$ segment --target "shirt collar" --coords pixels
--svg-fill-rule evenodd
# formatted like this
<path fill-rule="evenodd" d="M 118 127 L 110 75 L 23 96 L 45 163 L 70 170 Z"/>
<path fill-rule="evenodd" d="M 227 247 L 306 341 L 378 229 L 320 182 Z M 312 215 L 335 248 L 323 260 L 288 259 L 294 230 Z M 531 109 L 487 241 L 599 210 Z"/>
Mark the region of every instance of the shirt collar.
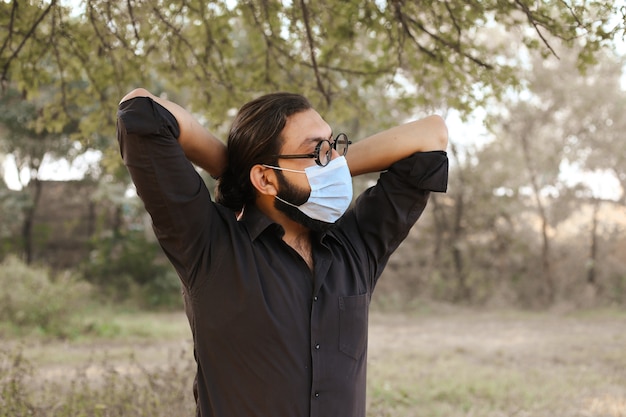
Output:
<path fill-rule="evenodd" d="M 240 222 L 244 224 L 250 236 L 251 240 L 256 240 L 266 229 L 271 228 L 281 239 L 284 234 L 284 230 L 282 226 L 272 220 L 259 210 L 257 206 L 253 204 L 246 205 L 242 213 Z M 325 238 L 329 237 L 339 241 L 332 231 L 325 233 L 314 233 L 313 235 L 315 240 L 322 244 L 324 243 Z"/>
<path fill-rule="evenodd" d="M 250 236 L 251 240 L 256 240 L 262 232 L 271 227 L 281 238 L 284 233 L 283 227 L 276 223 L 259 210 L 257 206 L 253 204 L 250 204 L 245 206 L 240 222 L 244 224 Z"/>

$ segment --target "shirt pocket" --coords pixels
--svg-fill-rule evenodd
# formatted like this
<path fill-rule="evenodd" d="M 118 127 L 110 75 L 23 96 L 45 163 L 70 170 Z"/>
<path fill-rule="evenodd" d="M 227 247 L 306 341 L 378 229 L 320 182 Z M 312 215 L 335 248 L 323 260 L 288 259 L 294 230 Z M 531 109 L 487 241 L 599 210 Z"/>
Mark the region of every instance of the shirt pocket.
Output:
<path fill-rule="evenodd" d="M 340 351 L 353 358 L 358 360 L 362 355 L 367 345 L 368 325 L 368 310 L 370 298 L 368 293 L 355 296 L 343 296 L 339 297 L 339 347 Z"/>

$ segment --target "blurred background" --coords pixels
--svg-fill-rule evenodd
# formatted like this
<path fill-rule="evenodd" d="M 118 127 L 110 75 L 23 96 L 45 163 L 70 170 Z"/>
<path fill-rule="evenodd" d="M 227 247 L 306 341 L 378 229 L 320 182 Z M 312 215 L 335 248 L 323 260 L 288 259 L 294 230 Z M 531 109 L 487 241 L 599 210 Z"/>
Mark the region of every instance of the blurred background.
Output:
<path fill-rule="evenodd" d="M 211 131 L 223 140 L 240 105 L 261 94 L 281 90 L 305 94 L 335 131 L 345 131 L 353 142 L 396 124 L 435 113 L 445 117 L 449 127 L 450 180 L 447 194 L 433 194 L 424 215 L 390 261 L 374 297 L 373 309 L 384 314 L 371 320 L 369 416 L 449 415 L 625 416 L 626 203 L 626 79 L 624 74 L 626 13 L 624 1 L 467 0 L 215 0 L 0 0 L 0 416 L 69 415 L 180 415 L 191 412 L 190 383 L 193 367 L 178 278 L 155 241 L 148 217 L 121 162 L 116 137 L 116 108 L 122 96 L 138 86 L 184 105 Z M 111 365 L 95 367 L 88 357 L 104 349 L 137 352 L 141 367 Z M 96 388 L 67 388 L 68 369 L 98 370 Z M 183 340 L 184 359 L 151 355 L 152 349 L 176 347 Z M 185 364 L 189 369 L 153 372 L 146 364 Z M 376 181 L 374 175 L 354 178 L 355 195 Z M 42 373 L 61 384 L 44 391 Z M 211 191 L 216 184 L 200 171 Z M 132 367 L 132 378 L 119 380 Z M 147 379 L 136 383 L 137 371 Z"/>

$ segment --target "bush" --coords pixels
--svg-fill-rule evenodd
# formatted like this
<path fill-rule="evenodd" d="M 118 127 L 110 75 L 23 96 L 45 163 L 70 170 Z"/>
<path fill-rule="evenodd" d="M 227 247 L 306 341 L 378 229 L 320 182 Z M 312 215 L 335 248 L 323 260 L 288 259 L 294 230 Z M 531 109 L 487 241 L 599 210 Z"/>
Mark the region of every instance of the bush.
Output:
<path fill-rule="evenodd" d="M 98 240 L 93 242 L 93 249 L 88 261 L 81 266 L 82 273 L 87 281 L 95 285 L 100 289 L 99 294 L 116 302 L 128 300 L 132 300 L 140 307 L 148 308 L 163 307 L 170 307 L 181 308 L 180 283 L 172 267 L 167 260 L 156 242 L 147 240 L 142 231 L 130 231 L 121 236 L 117 236 Z"/>
<path fill-rule="evenodd" d="M 29 266 L 14 256 L 9 256 L 0 265 L 0 322 L 6 322 L 19 332 L 25 332 L 37 330 L 49 335 L 64 337 L 70 336 L 76 331 L 73 322 L 77 317 L 76 312 L 85 306 L 90 294 L 89 286 L 85 283 L 77 280 L 74 276 L 67 272 L 60 272 L 53 276 L 46 268 Z"/>

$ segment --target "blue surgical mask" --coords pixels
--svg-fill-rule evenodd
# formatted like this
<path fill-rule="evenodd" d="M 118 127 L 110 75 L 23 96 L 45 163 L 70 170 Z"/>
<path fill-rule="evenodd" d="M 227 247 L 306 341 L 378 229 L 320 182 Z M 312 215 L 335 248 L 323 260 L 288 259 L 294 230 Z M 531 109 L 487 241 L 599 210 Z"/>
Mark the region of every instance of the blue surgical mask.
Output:
<path fill-rule="evenodd" d="M 352 178 L 344 155 L 331 160 L 326 166 L 321 166 L 317 165 L 305 168 L 305 171 L 297 170 L 293 170 L 274 166 L 264 165 L 263 166 L 284 171 L 302 173 L 306 174 L 311 190 L 309 197 L 306 202 L 298 206 L 284 200 L 277 196 L 274 198 L 288 205 L 295 207 L 310 218 L 329 223 L 334 223 L 343 215 L 351 203 L 353 194 L 352 185 Z"/>

